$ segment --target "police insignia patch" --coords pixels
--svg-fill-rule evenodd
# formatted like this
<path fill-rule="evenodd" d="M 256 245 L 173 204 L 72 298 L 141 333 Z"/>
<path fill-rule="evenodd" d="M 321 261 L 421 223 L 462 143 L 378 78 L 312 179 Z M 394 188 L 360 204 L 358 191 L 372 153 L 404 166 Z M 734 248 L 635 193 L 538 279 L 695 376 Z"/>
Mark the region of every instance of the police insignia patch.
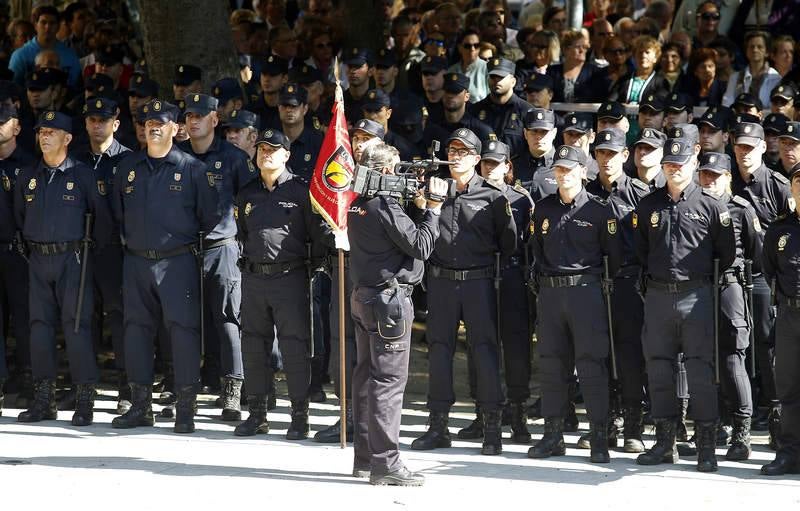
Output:
<path fill-rule="evenodd" d="M 127 178 L 128 182 L 133 182 L 135 178 L 135 171 L 133 170 L 131 170 L 128 175 Z"/>
<path fill-rule="evenodd" d="M 174 173 L 174 177 L 173 175 L 175 181 L 180 181 L 182 177 L 181 173 Z"/>
<path fill-rule="evenodd" d="M 222 166 L 222 162 L 220 161 L 216 161 L 214 165 L 214 168 L 220 170 Z"/>
<path fill-rule="evenodd" d="M 779 251 L 783 251 L 785 248 L 788 242 L 789 234 L 785 234 L 779 237 L 777 245 Z"/>
<path fill-rule="evenodd" d="M 248 160 L 248 168 L 251 173 L 255 173 L 255 167 L 252 162 Z"/>
<path fill-rule="evenodd" d="M 479 113 L 478 118 L 479 116 L 479 120 L 483 121 L 486 119 L 486 115 L 487 115 L 485 110 L 480 110 Z"/>
<path fill-rule="evenodd" d="M 29 185 L 28 186 L 29 190 L 33 190 L 36 188 L 37 184 L 37 182 L 35 178 L 29 181 Z"/>
<path fill-rule="evenodd" d="M 566 157 L 568 153 L 568 149 L 566 147 L 562 147 L 559 152 L 559 156 L 562 157 Z"/>
<path fill-rule="evenodd" d="M 161 109 L 161 103 L 158 101 L 157 101 L 153 103 L 153 109 L 156 111 L 160 111 Z"/>
<path fill-rule="evenodd" d="M 632 215 L 632 224 L 634 229 L 636 229 L 638 226 L 638 215 L 634 212 Z"/>
<path fill-rule="evenodd" d="M 215 180 L 215 175 L 212 173 L 207 173 L 207 179 L 210 187 L 215 187 L 216 179 Z"/>
<path fill-rule="evenodd" d="M 730 212 L 726 211 L 720 214 L 720 220 L 721 224 L 723 227 L 727 227 L 731 225 L 731 221 Z"/>
<path fill-rule="evenodd" d="M 70 182 L 72 181 L 66 183 L 66 188 L 69 192 L 70 191 L 74 189 L 74 182 Z"/>
<path fill-rule="evenodd" d="M 105 196 L 106 195 L 106 191 L 105 182 L 101 180 L 97 180 L 97 186 L 98 192 L 101 196 Z"/>
<path fill-rule="evenodd" d="M 179 65 L 178 72 L 183 73 L 184 71 L 184 67 L 181 65 L 180 67 Z"/>
<path fill-rule="evenodd" d="M 48 112 L 45 116 L 47 120 L 53 120 L 55 116 L 55 113 L 52 111 Z"/>
<path fill-rule="evenodd" d="M 610 219 L 608 220 L 607 221 L 607 230 L 609 234 L 614 235 L 616 234 L 617 230 L 617 223 L 616 219 Z"/>
<path fill-rule="evenodd" d="M 248 202 L 245 206 L 245 211 L 244 209 L 245 216 L 249 216 L 252 210 L 252 204 Z"/>
<path fill-rule="evenodd" d="M 753 220 L 753 226 L 755 231 L 757 232 L 761 232 L 761 227 L 759 219 L 756 217 L 754 217 Z"/>
<path fill-rule="evenodd" d="M 11 183 L 9 178 L 8 177 L 8 176 L 3 175 L 2 177 L 2 181 L 3 189 L 6 191 L 10 191 L 11 187 Z"/>
<path fill-rule="evenodd" d="M 545 218 L 542 222 L 541 228 L 542 232 L 542 234 L 546 234 L 549 228 L 549 219 Z"/>
<path fill-rule="evenodd" d="M 512 216 L 512 211 L 511 207 L 510 202 L 506 201 L 505 208 L 507 216 L 510 217 Z"/>
<path fill-rule="evenodd" d="M 318 118 L 316 117 L 317 116 L 313 117 L 313 125 L 316 130 L 320 130 L 321 128 L 321 124 Z"/>
<path fill-rule="evenodd" d="M 652 212 L 650 218 L 650 223 L 652 227 L 656 227 L 658 224 L 660 219 L 659 217 L 659 213 L 657 212 Z"/>

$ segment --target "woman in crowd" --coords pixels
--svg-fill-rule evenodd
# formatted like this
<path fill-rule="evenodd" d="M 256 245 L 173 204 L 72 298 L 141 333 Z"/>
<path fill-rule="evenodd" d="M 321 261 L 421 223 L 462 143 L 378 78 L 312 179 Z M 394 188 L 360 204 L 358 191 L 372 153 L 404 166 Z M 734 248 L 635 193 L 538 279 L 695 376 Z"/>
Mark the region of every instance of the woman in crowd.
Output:
<path fill-rule="evenodd" d="M 569 30 L 561 36 L 561 46 L 563 53 L 563 62 L 549 67 L 546 73 L 554 79 L 554 102 L 598 102 L 603 100 L 608 87 L 608 80 L 605 70 L 587 62 L 589 46 L 585 35 L 580 30 Z"/>
<path fill-rule="evenodd" d="M 748 65 L 741 71 L 734 72 L 730 78 L 723 99 L 723 106 L 731 106 L 737 96 L 742 93 L 747 92 L 759 98 L 763 107 L 769 105 L 771 92 L 781 79 L 781 75 L 772 67 L 767 59 L 770 40 L 769 33 L 758 31 L 753 31 L 745 35 L 744 47 Z"/>
<path fill-rule="evenodd" d="M 709 48 L 697 48 L 692 54 L 689 64 L 689 71 L 691 74 L 687 91 L 693 98 L 695 106 L 710 106 L 719 105 L 722 101 L 723 95 L 727 84 L 716 77 L 716 50 Z"/>

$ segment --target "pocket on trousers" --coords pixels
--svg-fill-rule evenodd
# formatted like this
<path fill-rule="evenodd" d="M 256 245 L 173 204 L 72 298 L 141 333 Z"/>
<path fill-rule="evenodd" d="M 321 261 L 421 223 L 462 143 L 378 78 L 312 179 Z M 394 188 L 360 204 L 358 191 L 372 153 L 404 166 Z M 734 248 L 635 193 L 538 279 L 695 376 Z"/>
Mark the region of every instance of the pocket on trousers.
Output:
<path fill-rule="evenodd" d="M 402 338 L 406 333 L 407 327 L 405 319 L 403 316 L 402 301 L 404 297 L 403 293 L 399 290 L 393 293 L 382 292 L 376 296 L 372 306 L 379 336 L 384 340 L 394 340 Z M 394 348 L 387 351 L 399 351 Z"/>

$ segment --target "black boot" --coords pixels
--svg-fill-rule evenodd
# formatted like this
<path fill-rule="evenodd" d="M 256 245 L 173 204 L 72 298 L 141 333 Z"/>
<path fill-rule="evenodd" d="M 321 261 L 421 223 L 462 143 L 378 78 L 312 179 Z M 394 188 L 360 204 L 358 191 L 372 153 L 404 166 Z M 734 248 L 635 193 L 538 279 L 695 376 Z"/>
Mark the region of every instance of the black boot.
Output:
<path fill-rule="evenodd" d="M 501 425 L 502 419 L 502 409 L 500 410 L 488 411 L 483 414 L 483 442 L 481 454 L 486 455 L 498 455 L 502 453 Z"/>
<path fill-rule="evenodd" d="M 501 422 L 501 426 L 510 426 L 511 424 L 513 414 L 513 410 L 511 402 L 506 401 L 502 407 Z"/>
<path fill-rule="evenodd" d="M 112 427 L 122 429 L 134 428 L 141 426 L 154 426 L 154 419 L 152 409 L 152 385 L 142 385 L 131 383 L 130 386 L 132 402 L 130 410 L 126 413 L 112 420 Z"/>
<path fill-rule="evenodd" d="M 563 431 L 568 432 L 577 432 L 579 425 L 579 421 L 577 416 L 575 407 L 575 403 L 570 401 L 568 405 L 568 411 L 566 416 L 564 419 L 564 426 Z"/>
<path fill-rule="evenodd" d="M 197 387 L 194 385 L 186 385 L 178 388 L 178 393 L 176 405 L 176 413 L 175 424 L 173 430 L 176 433 L 193 433 L 195 429 L 194 417 L 197 411 L 197 405 L 196 401 L 197 395 Z"/>
<path fill-rule="evenodd" d="M 541 417 L 541 397 L 539 397 L 528 407 L 527 412 L 527 416 L 530 418 L 537 419 Z"/>
<path fill-rule="evenodd" d="M 677 424 L 676 435 L 676 442 L 682 442 L 686 443 L 690 440 L 688 435 L 688 431 L 686 425 L 686 420 L 688 408 L 688 399 L 680 399 L 681 413 Z"/>
<path fill-rule="evenodd" d="M 72 426 L 87 426 L 93 424 L 93 410 L 96 393 L 94 384 L 82 384 L 77 386 L 76 393 L 76 408 L 71 421 Z"/>
<path fill-rule="evenodd" d="M 467 427 L 460 429 L 457 433 L 457 438 L 462 439 L 478 439 L 484 437 L 483 425 L 484 423 L 482 409 L 476 403 L 475 409 L 476 417 Z"/>
<path fill-rule="evenodd" d="M 267 411 L 271 411 L 277 408 L 277 402 L 276 389 L 274 378 L 268 390 L 267 401 Z"/>
<path fill-rule="evenodd" d="M 641 465 L 655 465 L 663 463 L 678 463 L 679 457 L 676 445 L 676 431 L 677 419 L 654 419 L 656 430 L 656 443 L 648 450 L 638 456 L 636 462 Z"/>
<path fill-rule="evenodd" d="M 641 408 L 631 407 L 624 410 L 624 421 L 623 432 L 624 440 L 623 451 L 627 453 L 641 453 L 645 451 L 644 445 L 642 440 L 643 422 L 643 414 Z"/>
<path fill-rule="evenodd" d="M 131 392 L 129 384 L 128 386 L 127 376 L 124 371 L 120 371 L 118 377 L 118 402 L 116 412 L 119 415 L 127 413 L 130 409 L 132 405 L 131 399 Z"/>
<path fill-rule="evenodd" d="M 20 409 L 25 409 L 32 405 L 34 397 L 34 385 L 31 373 L 30 371 L 23 371 L 19 376 L 17 385 L 18 387 L 18 392 L 15 401 L 14 407 Z"/>
<path fill-rule="evenodd" d="M 57 417 L 57 410 L 55 398 L 55 380 L 40 380 L 35 384 L 34 397 L 33 403 L 29 409 L 20 413 L 18 417 L 18 422 L 38 422 L 44 420 L 55 420 Z"/>
<path fill-rule="evenodd" d="M 311 379 L 308 393 L 309 401 L 316 403 L 323 403 L 327 401 L 327 396 L 323 388 L 324 363 L 325 359 L 324 355 L 319 354 L 311 359 Z"/>
<path fill-rule="evenodd" d="M 708 422 L 695 422 L 697 450 L 697 471 L 702 472 L 716 472 L 718 468 L 715 452 L 717 429 L 717 421 L 712 421 Z"/>
<path fill-rule="evenodd" d="M 531 435 L 527 427 L 527 421 L 526 410 L 523 402 L 514 402 L 512 405 L 512 412 L 511 427 L 512 433 L 511 438 L 514 443 L 527 444 L 531 443 Z"/>
<path fill-rule="evenodd" d="M 252 395 L 248 396 L 249 417 L 235 428 L 234 433 L 237 436 L 253 436 L 257 434 L 265 434 L 269 432 L 269 424 L 267 420 L 267 396 L 263 395 Z"/>
<path fill-rule="evenodd" d="M 749 459 L 751 452 L 751 438 L 750 433 L 751 417 L 743 417 L 735 416 L 733 419 L 733 430 L 731 440 L 731 444 L 725 456 L 726 459 L 732 461 L 740 461 Z"/>
<path fill-rule="evenodd" d="M 175 385 L 174 376 L 170 370 L 165 376 L 162 382 L 163 389 L 159 396 L 158 403 L 162 405 L 167 406 L 175 404 L 177 397 L 175 391 Z"/>
<path fill-rule="evenodd" d="M 341 422 L 339 419 L 335 424 L 317 432 L 313 438 L 314 441 L 320 443 L 337 443 L 340 441 L 341 429 Z M 352 406 L 348 400 L 346 407 L 346 438 L 347 442 L 352 442 L 354 429 L 353 421 Z"/>
<path fill-rule="evenodd" d="M 309 434 L 308 413 L 309 405 L 308 400 L 299 400 L 291 402 L 291 423 L 287 431 L 286 436 L 286 440 L 300 440 L 307 439 Z"/>
<path fill-rule="evenodd" d="M 769 446 L 770 449 L 777 451 L 780 447 L 779 440 L 781 429 L 781 411 L 780 404 L 773 404 L 768 416 Z"/>
<path fill-rule="evenodd" d="M 590 456 L 590 461 L 593 463 L 610 463 L 610 457 L 608 449 L 609 439 L 608 432 L 609 424 L 605 422 L 595 422 L 591 424 L 590 433 L 590 447 L 591 451 Z"/>
<path fill-rule="evenodd" d="M 242 380 L 240 379 L 226 377 L 222 379 L 222 408 L 221 419 L 224 421 L 241 421 L 241 398 Z"/>
<path fill-rule="evenodd" d="M 564 425 L 564 419 L 560 417 L 554 418 L 545 418 L 544 431 L 544 435 L 528 452 L 528 457 L 537 459 L 548 458 L 552 456 L 561 456 L 565 454 L 566 449 L 563 437 Z"/>
<path fill-rule="evenodd" d="M 444 448 L 451 447 L 451 440 L 448 428 L 449 414 L 446 412 L 437 412 L 431 411 L 429 416 L 427 432 L 412 442 L 411 449 L 416 450 L 432 450 L 438 448 Z"/>
<path fill-rule="evenodd" d="M 761 474 L 768 476 L 776 476 L 788 474 L 795 474 L 800 473 L 800 464 L 794 455 L 791 454 L 784 451 L 778 451 L 775 458 L 772 462 L 761 467 Z"/>

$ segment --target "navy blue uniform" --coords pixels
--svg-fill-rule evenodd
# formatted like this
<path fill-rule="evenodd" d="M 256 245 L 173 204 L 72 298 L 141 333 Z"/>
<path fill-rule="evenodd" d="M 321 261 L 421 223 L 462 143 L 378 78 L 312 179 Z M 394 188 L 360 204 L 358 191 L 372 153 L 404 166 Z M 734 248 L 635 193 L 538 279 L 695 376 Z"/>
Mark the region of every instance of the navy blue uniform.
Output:
<path fill-rule="evenodd" d="M 529 191 L 535 203 L 557 191 L 557 184 L 552 166 L 555 154 L 555 148 L 551 148 L 551 150 L 538 158 L 533 157 L 528 151 L 524 151 L 520 156 L 513 160 L 515 176 L 526 186 L 529 186 Z"/>
<path fill-rule="evenodd" d="M 304 126 L 302 133 L 291 143 L 290 150 L 290 157 L 286 165 L 292 173 L 308 181 L 311 179 L 324 136 L 323 131 Z"/>
<path fill-rule="evenodd" d="M 163 321 L 171 340 L 176 384 L 180 386 L 194 385 L 199 381 L 200 361 L 199 310 L 199 286 L 198 267 L 194 253 L 199 231 L 210 232 L 219 222 L 219 203 L 214 174 L 201 162 L 173 146 L 164 158 L 150 158 L 144 150 L 123 158 L 118 167 L 112 199 L 113 214 L 120 224 L 127 251 L 123 269 L 123 296 L 125 308 L 124 340 L 128 378 L 131 383 L 147 385 L 153 384 L 153 345 L 159 323 Z"/>
<path fill-rule="evenodd" d="M 433 141 L 436 140 L 442 142 L 440 152 L 437 157 L 442 158 L 446 158 L 446 148 L 443 142 L 447 140 L 451 133 L 461 128 L 467 128 L 477 135 L 482 142 L 486 142 L 492 139 L 496 139 L 495 133 L 490 126 L 476 118 L 466 110 L 461 119 L 455 123 L 451 123 L 444 119 L 439 123 L 428 121 L 423 132 L 423 142 L 426 148 L 430 148 Z"/>
<path fill-rule="evenodd" d="M 81 254 L 81 241 L 84 237 L 86 212 L 94 215 L 92 237 L 100 247 L 107 242 L 110 218 L 107 199 L 103 196 L 90 168 L 68 156 L 57 168 L 51 169 L 42 161 L 20 174 L 15 194 L 15 217 L 31 252 L 29 266 L 30 296 L 30 337 L 32 374 L 35 379 L 55 380 L 57 372 L 56 329 L 60 321 L 64 333 L 72 380 L 76 384 L 97 383 L 98 374 L 91 334 L 91 319 L 94 295 L 91 280 L 87 280 L 78 331 L 73 332 L 82 264 L 87 264 L 87 278 L 91 279 L 93 267 L 90 261 L 83 260 Z"/>
<path fill-rule="evenodd" d="M 470 106 L 472 114 L 485 123 L 498 135 L 498 139 L 510 147 L 512 156 L 528 150 L 524 136 L 524 129 L 523 122 L 526 112 L 533 107 L 528 102 L 513 93 L 505 104 L 498 104 L 492 101 L 491 95 Z"/>

